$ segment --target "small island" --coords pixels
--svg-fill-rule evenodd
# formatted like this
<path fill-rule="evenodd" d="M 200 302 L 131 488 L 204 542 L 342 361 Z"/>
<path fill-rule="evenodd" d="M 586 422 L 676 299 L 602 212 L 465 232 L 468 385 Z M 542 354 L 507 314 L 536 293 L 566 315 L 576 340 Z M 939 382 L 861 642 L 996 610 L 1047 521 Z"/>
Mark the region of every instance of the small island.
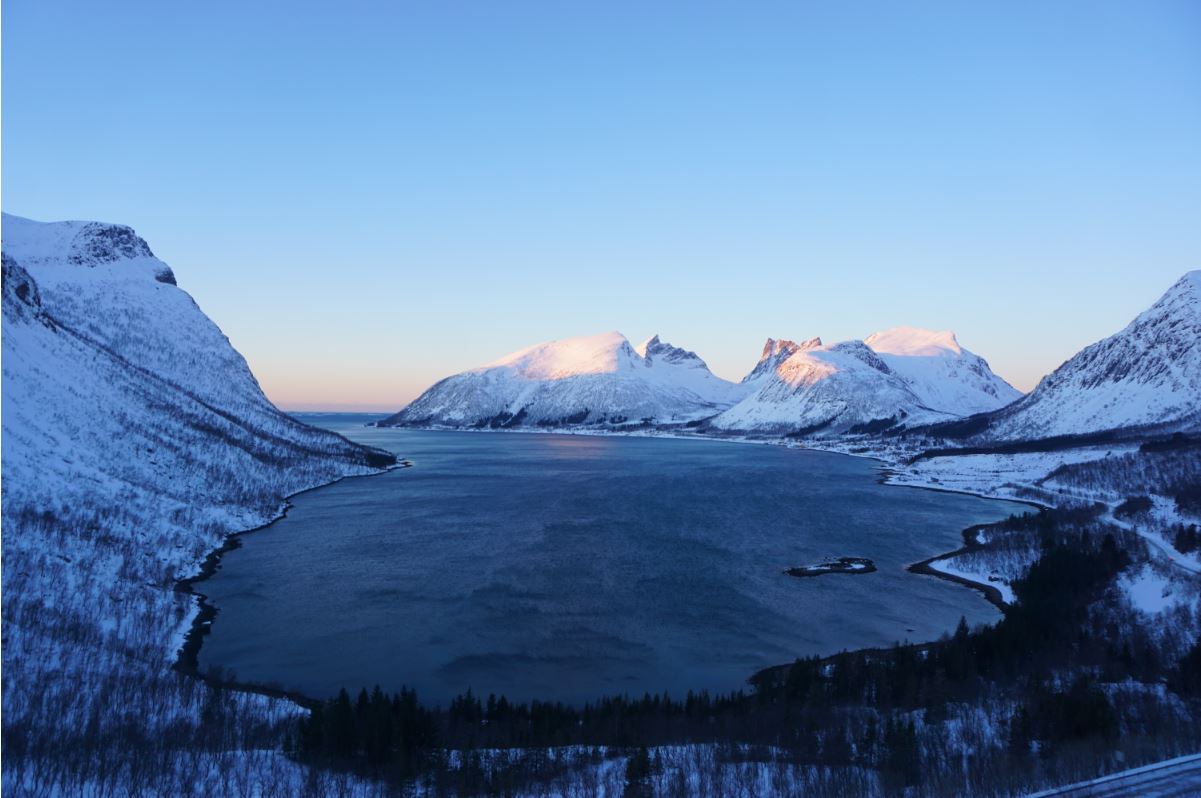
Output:
<path fill-rule="evenodd" d="M 834 560 L 830 560 L 815 564 L 789 568 L 783 572 L 794 577 L 810 577 L 828 574 L 862 574 L 871 573 L 877 570 L 873 561 L 869 559 L 860 557 L 840 557 Z"/>

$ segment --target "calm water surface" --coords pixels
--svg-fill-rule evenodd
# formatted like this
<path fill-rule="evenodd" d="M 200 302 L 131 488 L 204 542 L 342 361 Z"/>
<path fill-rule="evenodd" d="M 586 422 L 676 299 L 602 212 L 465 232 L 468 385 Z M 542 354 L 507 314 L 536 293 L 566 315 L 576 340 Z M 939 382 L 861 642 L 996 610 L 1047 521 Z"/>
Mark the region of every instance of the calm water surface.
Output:
<path fill-rule="evenodd" d="M 973 590 L 906 572 L 905 565 L 960 545 L 962 528 L 1023 510 L 1016 504 L 878 484 L 878 467 L 871 460 L 784 448 L 708 441 L 524 434 L 377 430 L 361 426 L 368 417 L 317 415 L 302 418 L 412 460 L 414 467 L 341 483 L 298 496 L 286 519 L 243 538 L 243 547 L 227 555 L 218 574 L 199 587 L 220 610 L 201 652 L 201 665 L 232 668 L 241 679 L 275 683 L 317 696 L 379 684 L 390 691 L 407 684 L 428 701 L 443 702 L 463 690 L 578 702 L 606 694 L 738 689 L 755 670 L 805 655 L 934 638 L 953 628 L 962 614 L 972 623 L 994 621 L 998 613 Z M 872 557 L 879 572 L 798 579 L 782 574 L 784 568 L 841 555 Z"/>

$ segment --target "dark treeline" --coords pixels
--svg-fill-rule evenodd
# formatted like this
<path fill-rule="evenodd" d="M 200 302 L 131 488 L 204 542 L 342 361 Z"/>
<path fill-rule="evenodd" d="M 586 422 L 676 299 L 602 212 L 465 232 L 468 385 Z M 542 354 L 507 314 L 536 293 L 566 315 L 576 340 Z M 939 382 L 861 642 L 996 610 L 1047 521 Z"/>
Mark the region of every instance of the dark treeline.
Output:
<path fill-rule="evenodd" d="M 1148 496 L 1130 496 L 1115 508 L 1114 515 L 1118 517 L 1129 517 L 1150 511 L 1153 505 L 1152 499 Z"/>
<path fill-rule="evenodd" d="M 444 766 L 443 751 L 584 746 L 635 752 L 650 746 L 691 743 L 742 744 L 786 750 L 795 762 L 835 766 L 858 765 L 878 769 L 889 784 L 912 784 L 924 771 L 912 713 L 923 709 L 925 722 L 938 723 L 950 702 L 972 702 L 999 691 L 1020 706 L 1007 732 L 1012 767 L 1034 766 L 1035 752 L 1044 760 L 1062 745 L 1110 746 L 1119 731 L 1118 713 L 1100 684 L 1108 680 L 1165 680 L 1181 694 L 1201 694 L 1201 645 L 1176 669 L 1165 667 L 1151 649 L 1134 651 L 1089 624 L 1086 611 L 1130 560 L 1112 534 L 1094 534 L 1074 526 L 1091 515 L 1076 510 L 1014 516 L 1005 525 L 1042 533 L 1042 555 L 1014 588 L 1017 601 L 994 626 L 971 630 L 962 620 L 954 634 L 938 642 L 804 659 L 756 674 L 748 690 L 722 695 L 611 697 L 579 707 L 550 702 L 511 703 L 502 697 L 463 694 L 444 708 L 423 707 L 411 690 L 389 697 L 377 688 L 353 699 L 345 692 L 317 708 L 298 730 L 297 755 L 308 762 L 403 778 Z M 494 769 L 467 786 L 467 791 L 494 789 L 500 776 Z M 844 723 L 847 709 L 871 710 L 861 723 Z M 1078 674 L 1067 684 L 1049 677 L 1053 668 Z"/>
<path fill-rule="evenodd" d="M 1201 548 L 1201 535 L 1196 524 L 1191 524 L 1187 526 L 1183 524 L 1178 524 L 1175 529 L 1173 536 L 1173 544 L 1176 549 L 1182 553 L 1190 553 Z"/>
<path fill-rule="evenodd" d="M 1178 449 L 1193 448 L 1201 447 L 1201 438 L 1189 436 L 1182 432 L 1176 432 L 1167 438 L 1148 441 L 1140 445 L 1139 451 L 1143 453 L 1169 451 Z"/>
<path fill-rule="evenodd" d="M 1195 515 L 1201 514 L 1201 481 L 1179 485 L 1173 495 L 1177 510 Z"/>

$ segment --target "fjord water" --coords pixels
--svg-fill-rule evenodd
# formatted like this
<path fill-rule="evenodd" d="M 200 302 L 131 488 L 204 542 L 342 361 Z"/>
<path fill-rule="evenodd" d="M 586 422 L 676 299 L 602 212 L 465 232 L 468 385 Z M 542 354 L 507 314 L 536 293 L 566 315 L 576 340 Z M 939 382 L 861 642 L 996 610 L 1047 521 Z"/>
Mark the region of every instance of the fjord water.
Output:
<path fill-rule="evenodd" d="M 867 459 L 780 447 L 696 440 L 498 433 L 434 432 L 367 428 L 361 416 L 311 415 L 303 419 L 412 460 L 413 466 L 377 476 L 351 479 L 295 497 L 287 518 L 242 538 L 243 547 L 227 554 L 217 574 L 199 587 L 220 611 L 200 654 L 201 667 L 222 666 L 248 682 L 272 683 L 318 697 L 378 684 L 390 691 L 409 685 L 426 701 L 442 703 L 461 692 L 580 702 L 606 695 L 738 689 L 756 669 L 812 654 L 936 638 L 965 616 L 970 623 L 993 622 L 998 614 L 976 591 L 904 571 L 907 564 L 959 546 L 961 529 L 1025 510 L 1022 505 L 879 484 L 878 464 Z M 878 572 L 797 579 L 783 569 L 842 555 L 871 557 Z"/>

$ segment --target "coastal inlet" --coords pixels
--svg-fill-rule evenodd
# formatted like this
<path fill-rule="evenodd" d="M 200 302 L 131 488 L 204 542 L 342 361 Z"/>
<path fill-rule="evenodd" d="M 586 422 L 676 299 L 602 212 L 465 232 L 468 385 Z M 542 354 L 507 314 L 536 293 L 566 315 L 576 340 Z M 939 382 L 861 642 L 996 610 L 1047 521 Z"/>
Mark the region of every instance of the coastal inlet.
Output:
<path fill-rule="evenodd" d="M 217 665 L 247 681 L 271 683 L 318 698 L 377 684 L 389 692 L 415 687 L 424 701 L 442 703 L 471 688 L 474 694 L 581 703 L 603 695 L 736 690 L 757 670 L 801 657 L 936 638 L 952 631 L 963 615 L 971 625 L 995 621 L 1000 613 L 974 590 L 905 572 L 907 564 L 959 547 L 965 527 L 1002 519 L 1026 506 L 962 495 L 881 485 L 872 460 L 806 450 L 701 440 L 491 432 L 435 432 L 362 426 L 371 417 L 317 416 L 308 419 L 361 442 L 391 451 L 414 466 L 363 479 L 350 479 L 295 497 L 286 518 L 244 537 L 202 589 L 218 612 L 198 655 L 201 670 Z M 868 559 L 879 571 L 866 578 L 789 579 L 780 570 L 791 564 L 817 563 L 828 573 L 867 573 Z"/>

